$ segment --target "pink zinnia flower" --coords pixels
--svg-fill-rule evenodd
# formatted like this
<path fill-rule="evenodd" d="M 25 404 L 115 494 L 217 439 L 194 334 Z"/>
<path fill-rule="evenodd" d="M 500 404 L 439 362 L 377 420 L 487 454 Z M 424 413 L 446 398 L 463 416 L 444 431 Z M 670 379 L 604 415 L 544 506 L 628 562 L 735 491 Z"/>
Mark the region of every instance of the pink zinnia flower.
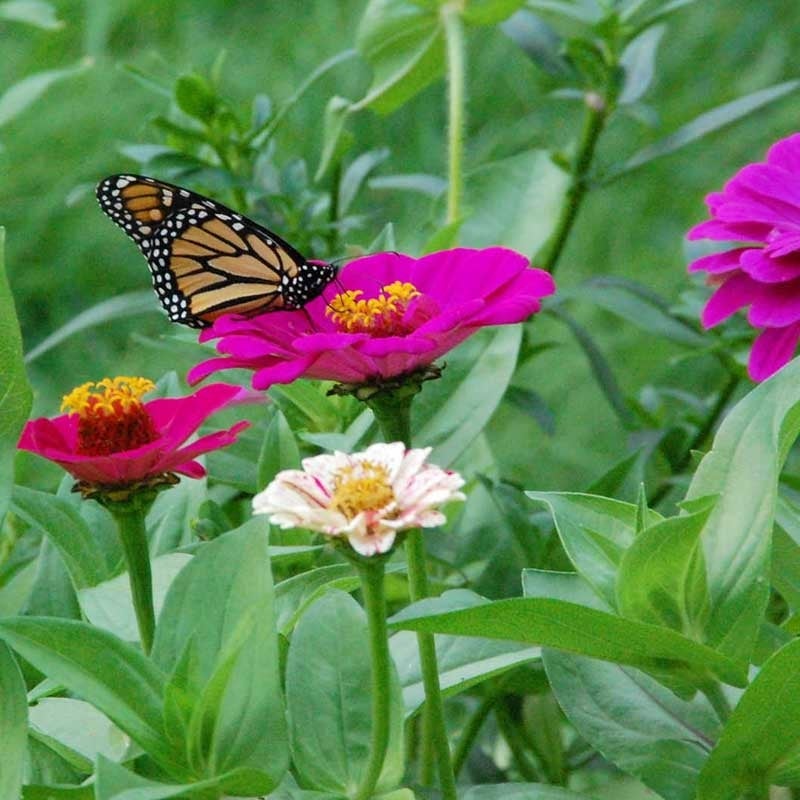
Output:
<path fill-rule="evenodd" d="M 62 408 L 70 412 L 54 418 L 41 418 L 29 421 L 22 432 L 18 447 L 56 462 L 80 482 L 81 488 L 93 493 L 99 490 L 128 488 L 143 484 L 156 485 L 160 482 L 174 482 L 174 472 L 198 479 L 206 473 L 203 466 L 193 459 L 202 454 L 232 444 L 238 435 L 249 423 L 242 421 L 227 430 L 204 436 L 188 444 L 187 440 L 212 413 L 228 405 L 242 393 L 241 387 L 224 384 L 210 385 L 187 397 L 142 402 L 140 397 L 155 387 L 151 381 L 136 377 L 119 377 L 81 385 L 64 397 Z"/>
<path fill-rule="evenodd" d="M 430 254 L 418 259 L 397 253 L 380 253 L 349 262 L 339 274 L 340 293 L 314 299 L 305 308 L 306 313 L 275 312 L 247 319 L 231 315 L 220 318 L 200 336 L 201 342 L 219 338 L 217 349 L 224 356 L 200 363 L 189 372 L 189 380 L 192 384 L 221 369 L 242 368 L 254 370 L 253 387 L 259 389 L 305 377 L 348 383 L 361 383 L 404 375 L 433 362 L 483 326 L 521 322 L 540 309 L 541 298 L 555 292 L 554 280 L 545 271 L 528 268 L 528 259 L 513 250 L 495 247 L 482 250 L 461 248 Z"/>
<path fill-rule="evenodd" d="M 431 449 L 407 449 L 402 442 L 373 444 L 362 452 L 349 455 L 338 453 L 307 458 L 302 461 L 303 470 L 283 470 L 253 501 L 254 513 L 269 514 L 271 522 L 285 528 L 298 527 L 310 529 L 332 537 L 345 537 L 355 551 L 366 557 L 390 551 L 399 532 L 413 528 L 439 526 L 447 520 L 438 507 L 452 500 L 464 500 L 465 496 L 458 490 L 465 484 L 459 474 L 425 463 Z"/>
<path fill-rule="evenodd" d="M 761 330 L 751 349 L 748 368 L 751 379 L 758 381 L 768 378 L 792 358 L 800 338 L 800 134 L 795 134 L 776 143 L 769 149 L 765 161 L 746 166 L 729 181 L 721 192 L 711 194 L 705 199 L 713 218 L 689 230 L 688 238 L 743 242 L 743 246 L 697 259 L 688 266 L 690 271 L 705 271 L 709 273 L 709 283 L 718 286 L 702 312 L 702 324 L 707 328 L 717 325 L 741 309 L 749 306 L 748 323 Z"/>

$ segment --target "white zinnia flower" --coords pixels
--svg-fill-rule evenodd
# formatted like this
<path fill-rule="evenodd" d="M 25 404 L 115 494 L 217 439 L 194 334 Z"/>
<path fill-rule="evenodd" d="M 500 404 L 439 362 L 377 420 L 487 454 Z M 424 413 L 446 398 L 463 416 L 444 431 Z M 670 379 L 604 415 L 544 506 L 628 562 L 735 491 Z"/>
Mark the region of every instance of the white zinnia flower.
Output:
<path fill-rule="evenodd" d="M 285 528 L 300 527 L 311 529 L 333 537 L 346 537 L 354 550 L 366 557 L 391 550 L 398 532 L 411 528 L 440 526 L 447 518 L 437 509 L 448 501 L 466 499 L 460 489 L 465 483 L 459 474 L 425 463 L 431 449 L 407 449 L 401 441 L 389 444 L 374 444 L 362 452 L 349 455 L 340 452 L 303 459 L 302 470 L 281 471 L 266 488 L 253 499 L 254 513 L 269 514 L 271 522 Z"/>

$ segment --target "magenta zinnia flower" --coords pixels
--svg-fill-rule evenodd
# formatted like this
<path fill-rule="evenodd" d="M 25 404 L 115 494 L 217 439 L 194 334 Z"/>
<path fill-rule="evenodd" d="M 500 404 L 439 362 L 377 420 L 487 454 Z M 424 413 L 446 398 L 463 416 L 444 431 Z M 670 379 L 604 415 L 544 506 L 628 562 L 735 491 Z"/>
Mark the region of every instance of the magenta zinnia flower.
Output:
<path fill-rule="evenodd" d="M 142 402 L 140 397 L 155 387 L 151 381 L 136 377 L 119 377 L 81 385 L 64 397 L 62 408 L 70 412 L 54 418 L 41 418 L 29 421 L 23 430 L 18 447 L 56 462 L 79 481 L 82 489 L 90 492 L 134 487 L 143 484 L 156 485 L 160 482 L 175 482 L 173 472 L 196 478 L 206 475 L 203 466 L 195 460 L 199 455 L 232 444 L 238 435 L 249 423 L 242 421 L 227 430 L 207 435 L 187 444 L 187 440 L 212 413 L 227 406 L 242 393 L 241 387 L 224 384 L 210 385 L 187 397 Z"/>
<path fill-rule="evenodd" d="M 200 363 L 188 373 L 192 384 L 221 369 L 240 368 L 254 370 L 253 387 L 259 389 L 305 377 L 348 383 L 361 383 L 403 375 L 428 365 L 484 326 L 521 322 L 539 309 L 541 298 L 555 292 L 554 282 L 548 272 L 528 268 L 528 259 L 513 250 L 497 247 L 480 250 L 461 248 L 430 254 L 418 259 L 397 253 L 380 253 L 349 262 L 339 274 L 340 293 L 314 299 L 304 308 L 307 313 L 275 312 L 247 319 L 231 315 L 220 318 L 200 336 L 202 342 L 218 338 L 217 349 L 223 356 Z"/>
<path fill-rule="evenodd" d="M 702 315 L 702 324 L 707 328 L 717 325 L 741 309 L 749 306 L 748 323 L 761 330 L 751 349 L 748 368 L 751 379 L 758 381 L 768 378 L 792 358 L 800 338 L 800 134 L 795 134 L 776 143 L 769 149 L 765 161 L 746 166 L 729 181 L 721 192 L 711 194 L 705 199 L 713 218 L 689 230 L 688 238 L 743 242 L 742 246 L 695 260 L 689 266 L 690 271 L 705 271 L 709 273 L 709 282 L 718 286 L 706 305 Z"/>
<path fill-rule="evenodd" d="M 440 526 L 447 520 L 439 507 L 450 501 L 466 499 L 460 488 L 465 484 L 461 476 L 425 462 L 432 448 L 407 449 L 402 442 L 373 444 L 364 451 L 350 455 L 339 452 L 303 459 L 302 470 L 287 470 L 279 472 L 267 488 L 253 498 L 254 513 L 268 514 L 271 522 L 285 528 L 300 527 L 317 531 L 329 537 L 346 539 L 356 552 L 366 557 L 389 552 L 398 534 L 411 528 Z"/>

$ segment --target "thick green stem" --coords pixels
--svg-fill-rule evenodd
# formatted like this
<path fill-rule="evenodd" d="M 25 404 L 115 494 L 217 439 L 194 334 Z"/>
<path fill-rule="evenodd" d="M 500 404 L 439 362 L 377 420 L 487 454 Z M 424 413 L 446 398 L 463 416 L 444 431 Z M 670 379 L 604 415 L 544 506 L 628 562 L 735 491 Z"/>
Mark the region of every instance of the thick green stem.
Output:
<path fill-rule="evenodd" d="M 372 672 L 371 701 L 372 728 L 369 763 L 354 800 L 367 800 L 372 796 L 382 771 L 389 740 L 391 708 L 390 674 L 390 656 L 388 646 L 388 634 L 386 622 L 386 606 L 384 588 L 384 565 L 380 559 L 367 562 L 361 561 L 357 563 L 368 621 Z"/>
<path fill-rule="evenodd" d="M 469 718 L 461 734 L 453 754 L 453 770 L 455 777 L 459 775 L 464 764 L 485 721 L 488 717 L 497 698 L 493 695 L 485 697 Z"/>
<path fill-rule="evenodd" d="M 426 774 L 425 766 L 433 749 L 438 770 L 440 787 L 443 800 L 457 800 L 456 788 L 445 722 L 442 696 L 439 681 L 439 670 L 433 634 L 419 632 L 417 637 L 426 702 L 424 710 L 423 739 L 421 756 L 423 765 L 422 776 Z M 416 391 L 380 392 L 365 400 L 373 411 L 386 441 L 402 441 L 410 448 L 410 409 L 412 399 Z M 425 548 L 421 532 L 417 530 L 409 533 L 405 539 L 410 600 L 414 602 L 429 597 Z"/>
<path fill-rule="evenodd" d="M 457 221 L 461 215 L 463 144 L 464 110 L 465 104 L 465 49 L 463 25 L 461 17 L 463 3 L 451 2 L 442 6 L 441 15 L 446 40 L 448 84 L 448 184 L 446 224 L 451 224 Z"/>
<path fill-rule="evenodd" d="M 588 187 L 587 178 L 592 162 L 599 137 L 604 127 L 608 114 L 606 100 L 596 93 L 588 93 L 585 100 L 586 112 L 583 129 L 571 170 L 571 179 L 555 230 L 541 251 L 534 257 L 533 265 L 551 272 L 555 271 L 567 240 L 575 221 Z"/>
<path fill-rule="evenodd" d="M 149 505 L 134 502 L 127 503 L 109 503 L 107 507 L 116 520 L 127 566 L 133 602 L 142 648 L 145 654 L 149 654 L 152 648 L 155 626 L 155 617 L 153 601 L 150 559 L 144 519 Z"/>
<path fill-rule="evenodd" d="M 402 441 L 407 447 L 411 447 L 410 418 L 411 402 L 414 395 L 404 395 L 387 392 L 379 392 L 365 401 L 372 410 L 379 425 L 384 438 L 387 442 Z"/>

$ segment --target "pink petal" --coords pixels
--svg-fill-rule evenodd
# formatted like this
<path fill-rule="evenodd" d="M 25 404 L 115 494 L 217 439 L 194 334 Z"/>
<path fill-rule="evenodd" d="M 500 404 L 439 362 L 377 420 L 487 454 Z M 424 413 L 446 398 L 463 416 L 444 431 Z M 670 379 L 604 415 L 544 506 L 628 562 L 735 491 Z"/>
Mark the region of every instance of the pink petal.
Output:
<path fill-rule="evenodd" d="M 726 273 L 738 268 L 741 255 L 749 251 L 749 248 L 737 248 L 723 252 L 711 254 L 697 259 L 690 263 L 687 268 L 689 272 L 706 271 L 712 274 Z"/>
<path fill-rule="evenodd" d="M 290 383 L 303 375 L 314 360 L 311 356 L 296 358 L 258 369 L 255 373 L 252 381 L 253 389 L 264 390 L 275 384 Z"/>
<path fill-rule="evenodd" d="M 764 249 L 752 249 L 746 251 L 740 259 L 740 264 L 743 271 L 759 282 L 772 283 L 779 283 L 789 281 L 800 277 L 800 259 L 796 258 L 792 259 L 771 257 Z"/>
<path fill-rule="evenodd" d="M 358 334 L 339 332 L 333 333 L 315 333 L 298 338 L 293 343 L 296 352 L 304 354 L 315 354 L 352 347 L 360 342 L 369 341 L 370 337 L 366 332 Z"/>
<path fill-rule="evenodd" d="M 738 241 L 765 242 L 772 226 L 761 223 L 726 223 L 713 219 L 701 223 L 691 228 L 687 234 L 687 240 L 710 239 L 724 241 Z"/>
<path fill-rule="evenodd" d="M 751 350 L 748 365 L 748 372 L 753 381 L 764 381 L 791 360 L 800 340 L 800 322 L 781 328 L 767 328 L 758 335 Z"/>
<path fill-rule="evenodd" d="M 760 284 L 758 291 L 755 295 L 748 316 L 748 322 L 757 327 L 783 327 L 800 320 L 800 280 L 796 280 L 779 284 Z"/>
<path fill-rule="evenodd" d="M 767 153 L 766 159 L 768 163 L 780 166 L 790 172 L 796 174 L 800 173 L 800 134 L 794 134 L 779 141 L 771 146 Z"/>
<path fill-rule="evenodd" d="M 758 285 L 748 276 L 742 273 L 737 273 L 732 275 L 717 289 L 707 303 L 703 311 L 701 319 L 703 325 L 706 329 L 715 326 L 752 302 Z"/>
<path fill-rule="evenodd" d="M 240 432 L 250 426 L 249 421 L 240 421 L 228 429 L 203 436 L 184 447 L 165 454 L 158 464 L 157 472 L 177 470 L 181 463 L 192 460 L 200 455 L 234 444 Z"/>

